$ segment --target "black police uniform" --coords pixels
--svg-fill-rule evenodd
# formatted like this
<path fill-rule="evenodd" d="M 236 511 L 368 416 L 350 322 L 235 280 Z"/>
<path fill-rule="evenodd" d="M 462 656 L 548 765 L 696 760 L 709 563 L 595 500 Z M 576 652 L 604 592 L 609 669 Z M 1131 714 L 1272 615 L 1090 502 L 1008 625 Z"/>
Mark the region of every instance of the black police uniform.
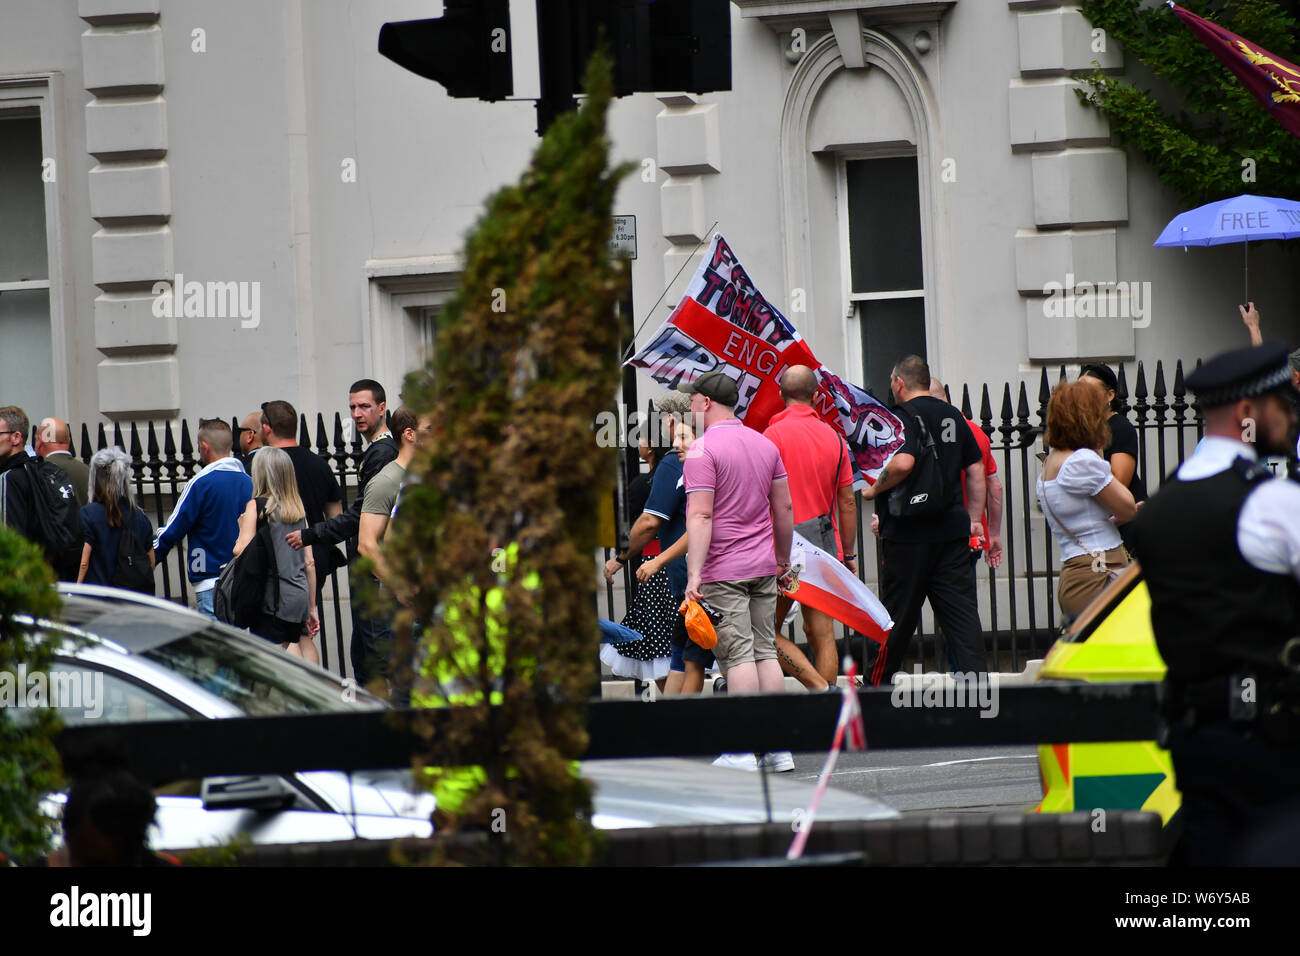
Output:
<path fill-rule="evenodd" d="M 1183 836 L 1173 862 L 1191 865 L 1221 865 L 1247 861 L 1243 854 L 1255 834 L 1294 813 L 1300 800 L 1300 678 L 1284 664 L 1284 655 L 1300 668 L 1300 642 L 1286 646 L 1300 630 L 1300 586 L 1292 575 L 1266 572 L 1251 565 L 1238 549 L 1238 524 L 1248 497 L 1273 478 L 1267 468 L 1243 454 L 1224 471 L 1194 480 L 1172 478 L 1148 501 L 1132 524 L 1132 541 L 1151 596 L 1153 632 L 1167 668 L 1163 694 L 1176 782 L 1182 794 Z M 1195 371 L 1186 382 L 1206 408 L 1290 387 L 1285 347 L 1273 344 L 1224 354 Z"/>

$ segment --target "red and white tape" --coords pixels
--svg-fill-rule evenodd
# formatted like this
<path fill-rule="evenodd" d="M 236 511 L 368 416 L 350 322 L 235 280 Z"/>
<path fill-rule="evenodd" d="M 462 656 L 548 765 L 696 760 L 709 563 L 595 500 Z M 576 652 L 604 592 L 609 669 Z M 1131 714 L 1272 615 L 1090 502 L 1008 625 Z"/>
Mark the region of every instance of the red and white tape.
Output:
<path fill-rule="evenodd" d="M 832 744 L 820 774 L 816 790 L 805 815 L 801 820 L 793 841 L 787 853 L 787 859 L 794 860 L 800 858 L 804 850 L 815 819 L 817 809 L 826 790 L 840 751 L 845 745 L 846 734 L 848 749 L 866 751 L 865 728 L 856 693 L 856 664 L 847 656 L 842 666 L 849 681 L 842 692 L 842 702 Z"/>

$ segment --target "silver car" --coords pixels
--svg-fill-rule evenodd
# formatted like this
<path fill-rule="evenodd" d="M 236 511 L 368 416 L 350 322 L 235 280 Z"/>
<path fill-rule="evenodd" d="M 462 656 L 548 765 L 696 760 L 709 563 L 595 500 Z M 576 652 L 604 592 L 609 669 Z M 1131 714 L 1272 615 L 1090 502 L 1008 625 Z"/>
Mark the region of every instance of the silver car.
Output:
<path fill-rule="evenodd" d="M 60 584 L 64 606 L 59 621 L 23 622 L 58 642 L 53 678 L 83 687 L 102 687 L 95 700 L 57 701 L 66 724 L 348 712 L 383 709 L 386 703 L 260 638 L 212 620 L 169 601 L 106 587 Z M 434 798 L 416 785 L 409 769 L 344 772 L 329 771 L 211 778 L 178 782 L 159 789 L 154 850 L 170 850 L 225 843 L 235 839 L 264 844 L 430 836 Z M 766 801 L 757 775 L 682 759 L 584 761 L 583 774 L 595 784 L 595 825 L 606 829 L 694 824 L 765 822 L 799 820 L 812 797 L 812 786 L 770 777 Z M 818 819 L 892 819 L 899 814 L 876 800 L 829 789 L 818 811 Z"/>

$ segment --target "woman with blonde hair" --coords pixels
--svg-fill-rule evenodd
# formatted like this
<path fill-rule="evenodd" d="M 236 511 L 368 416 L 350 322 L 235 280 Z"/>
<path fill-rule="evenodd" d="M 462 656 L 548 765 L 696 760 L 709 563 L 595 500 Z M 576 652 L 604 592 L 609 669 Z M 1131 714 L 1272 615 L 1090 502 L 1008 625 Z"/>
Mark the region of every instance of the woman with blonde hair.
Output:
<path fill-rule="evenodd" d="M 120 446 L 111 446 L 95 453 L 90 462 L 88 483 L 91 499 L 81 510 L 84 543 L 77 582 L 111 586 L 117 574 L 120 545 L 125 531 L 134 537 L 137 547 L 147 550 L 150 569 L 154 562 L 152 526 L 143 511 L 135 507 L 131 490 L 132 475 L 131 460 Z M 147 589 L 142 585 L 138 589 L 145 593 L 154 594 L 153 581 L 150 577 Z"/>
<path fill-rule="evenodd" d="M 1107 401 L 1102 391 L 1084 381 L 1058 386 L 1049 400 L 1044 443 L 1049 450 L 1036 486 L 1041 508 L 1060 547 L 1062 562 L 1057 595 L 1062 612 L 1071 618 L 1081 612 L 1129 562 L 1116 525 L 1132 520 L 1138 510 L 1131 490 L 1115 478 L 1102 453 L 1110 438 Z"/>
<path fill-rule="evenodd" d="M 312 639 L 320 628 L 316 604 L 315 569 L 311 549 L 294 550 L 286 540 L 286 534 L 306 529 L 306 512 L 299 493 L 291 459 L 281 448 L 263 447 L 253 458 L 253 496 L 239 520 L 240 533 L 232 552 L 238 556 L 264 525 L 268 526 L 279 581 L 267 580 L 262 619 L 251 631 L 314 663 L 319 663 L 319 657 Z M 305 622 L 308 640 L 300 641 Z"/>

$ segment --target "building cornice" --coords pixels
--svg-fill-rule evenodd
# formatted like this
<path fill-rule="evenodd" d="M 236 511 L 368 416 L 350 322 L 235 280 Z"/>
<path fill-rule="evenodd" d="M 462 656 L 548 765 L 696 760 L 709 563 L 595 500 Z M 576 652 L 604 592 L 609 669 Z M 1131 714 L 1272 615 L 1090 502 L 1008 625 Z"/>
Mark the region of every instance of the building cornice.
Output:
<path fill-rule="evenodd" d="M 856 13 L 863 27 L 903 23 L 933 21 L 942 17 L 959 0 L 733 0 L 744 18 L 756 19 L 778 33 L 788 32 L 796 28 L 812 31 L 823 31 L 831 28 L 833 14 Z"/>

